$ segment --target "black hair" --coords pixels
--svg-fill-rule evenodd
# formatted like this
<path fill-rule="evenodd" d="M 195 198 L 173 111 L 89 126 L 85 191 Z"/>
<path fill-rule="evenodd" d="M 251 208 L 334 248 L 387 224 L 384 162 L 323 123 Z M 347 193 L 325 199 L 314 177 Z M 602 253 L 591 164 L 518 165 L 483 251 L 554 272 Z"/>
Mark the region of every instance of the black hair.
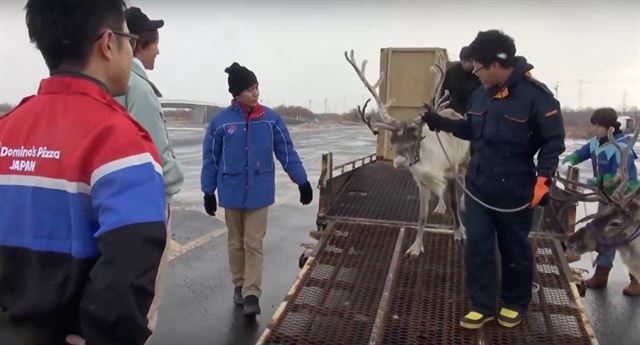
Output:
<path fill-rule="evenodd" d="M 145 49 L 152 44 L 160 42 L 159 41 L 159 34 L 158 30 L 147 30 L 149 31 L 144 31 L 137 35 L 139 36 L 139 37 L 136 50 L 137 51 L 144 49 Z"/>
<path fill-rule="evenodd" d="M 600 126 L 606 128 L 613 127 L 614 129 L 618 129 L 622 126 L 617 120 L 618 116 L 616 111 L 612 108 L 600 108 L 595 110 L 592 115 L 590 120 L 591 124 Z"/>
<path fill-rule="evenodd" d="M 469 46 L 469 52 L 470 58 L 484 65 L 488 65 L 497 62 L 503 67 L 513 67 L 515 64 L 516 58 L 515 60 L 516 49 L 514 41 L 511 37 L 498 30 L 490 30 L 488 31 L 481 31 Z"/>
<path fill-rule="evenodd" d="M 466 61 L 471 59 L 470 55 L 470 51 L 468 46 L 463 46 L 465 47 L 462 47 L 459 53 L 459 57 L 460 61 Z"/>
<path fill-rule="evenodd" d="M 125 22 L 124 10 L 126 9 L 126 3 L 122 0 L 28 0 L 25 7 L 26 13 L 26 22 L 30 39 L 41 52 L 50 71 L 56 71 L 63 63 L 79 67 L 85 67 L 93 45 L 99 37 L 101 28 L 107 27 L 116 30 L 122 30 Z"/>

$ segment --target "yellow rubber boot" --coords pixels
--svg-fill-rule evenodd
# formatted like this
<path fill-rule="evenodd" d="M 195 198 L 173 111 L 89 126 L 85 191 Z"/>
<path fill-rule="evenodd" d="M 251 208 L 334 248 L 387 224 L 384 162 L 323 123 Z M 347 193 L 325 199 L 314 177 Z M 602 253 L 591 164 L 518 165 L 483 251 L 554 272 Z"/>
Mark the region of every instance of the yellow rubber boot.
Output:
<path fill-rule="evenodd" d="M 463 317 L 460 321 L 461 327 L 472 330 L 479 329 L 486 323 L 494 319 L 494 316 L 487 316 L 475 311 L 471 311 Z"/>
<path fill-rule="evenodd" d="M 514 310 L 503 307 L 500 311 L 498 318 L 498 323 L 502 326 L 508 328 L 513 328 L 521 323 L 521 317 L 520 313 Z"/>

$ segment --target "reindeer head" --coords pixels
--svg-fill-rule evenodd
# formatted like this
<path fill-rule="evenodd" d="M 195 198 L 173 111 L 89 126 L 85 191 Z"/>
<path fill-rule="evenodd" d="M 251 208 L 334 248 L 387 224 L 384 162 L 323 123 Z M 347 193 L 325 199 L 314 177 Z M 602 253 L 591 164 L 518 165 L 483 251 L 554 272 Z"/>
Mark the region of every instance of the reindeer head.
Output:
<path fill-rule="evenodd" d="M 640 220 L 638 216 L 640 210 L 636 209 L 630 212 L 625 212 L 620 209 L 618 205 L 608 205 L 601 208 L 591 222 L 570 235 L 567 241 L 567 248 L 569 253 L 577 255 L 592 251 L 602 251 L 627 244 L 636 238 L 640 233 Z"/>
<path fill-rule="evenodd" d="M 575 193 L 577 201 L 598 201 L 601 205 L 596 214 L 584 218 L 580 222 L 591 219 L 590 223 L 578 230 L 568 238 L 567 246 L 570 253 L 579 255 L 586 252 L 596 250 L 601 251 L 626 245 L 640 236 L 640 189 L 628 192 L 629 178 L 627 168 L 627 163 L 631 151 L 640 133 L 640 127 L 638 127 L 629 145 L 622 150 L 613 137 L 613 130 L 608 132 L 609 141 L 615 145 L 620 152 L 621 160 L 618 171 L 611 183 L 618 186 L 609 197 L 599 188 L 593 188 L 594 193 L 586 194 Z"/>
<path fill-rule="evenodd" d="M 402 122 L 399 126 L 400 128 L 391 132 L 391 136 L 390 141 L 395 151 L 396 155 L 393 163 L 395 168 L 409 168 L 420 160 L 420 146 L 419 144 L 423 138 L 422 133 L 423 126 L 420 120 L 415 122 Z"/>
<path fill-rule="evenodd" d="M 365 104 L 363 108 L 358 107 L 359 116 L 362 121 L 367 125 L 374 135 L 377 135 L 379 130 L 386 130 L 391 132 L 391 143 L 396 153 L 396 158 L 394 161 L 394 167 L 409 167 L 417 163 L 420 159 L 420 144 L 422 137 L 423 124 L 420 116 L 408 121 L 402 121 L 391 117 L 388 113 L 388 107 L 392 105 L 394 101 L 393 99 L 385 104 L 382 101 L 377 90 L 383 81 L 384 75 L 381 73 L 377 82 L 372 86 L 367 80 L 365 76 L 365 72 L 367 60 L 363 61 L 360 68 L 355 61 L 354 52 L 352 49 L 350 54 L 344 53 L 346 59 L 356 72 L 359 77 L 375 100 L 377 107 L 378 119 L 371 119 L 365 112 L 370 99 Z M 448 104 L 448 91 L 441 97 L 442 90 L 444 79 L 444 72 L 440 66 L 435 65 L 431 67 L 437 75 L 438 79 L 437 87 L 432 98 L 432 105 L 426 105 L 434 108 L 439 111 L 445 108 Z"/>

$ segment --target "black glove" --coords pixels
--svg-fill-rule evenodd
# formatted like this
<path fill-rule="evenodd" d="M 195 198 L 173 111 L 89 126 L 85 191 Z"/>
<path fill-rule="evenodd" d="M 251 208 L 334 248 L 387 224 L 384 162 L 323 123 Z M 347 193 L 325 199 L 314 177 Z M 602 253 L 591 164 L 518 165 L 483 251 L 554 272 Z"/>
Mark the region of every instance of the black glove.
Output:
<path fill-rule="evenodd" d="M 207 214 L 211 216 L 215 216 L 215 213 L 217 209 L 217 200 L 215 194 L 205 194 L 204 197 L 204 207 Z"/>
<path fill-rule="evenodd" d="M 308 205 L 313 199 L 313 191 L 311 186 L 309 182 L 308 181 L 298 187 L 299 188 L 300 196 L 300 202 L 304 205 Z"/>
<path fill-rule="evenodd" d="M 426 124 L 428 124 L 427 125 L 431 131 L 438 131 L 439 129 L 439 125 L 441 121 L 442 117 L 430 106 L 425 104 L 425 108 L 426 110 L 422 116 L 422 122 Z"/>

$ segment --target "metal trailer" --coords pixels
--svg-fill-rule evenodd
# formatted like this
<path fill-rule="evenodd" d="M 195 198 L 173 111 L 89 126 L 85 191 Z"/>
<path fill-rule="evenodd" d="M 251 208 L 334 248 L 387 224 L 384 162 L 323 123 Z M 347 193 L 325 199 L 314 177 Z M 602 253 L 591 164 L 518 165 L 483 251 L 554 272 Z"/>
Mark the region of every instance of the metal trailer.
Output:
<path fill-rule="evenodd" d="M 464 247 L 455 243 L 452 236 L 453 214 L 430 218 L 429 230 L 424 239 L 425 253 L 417 259 L 406 258 L 403 254 L 415 238 L 418 218 L 418 189 L 410 173 L 392 167 L 393 150 L 385 134 L 378 136 L 377 153 L 335 167 L 331 153 L 323 155 L 319 189 L 318 231 L 312 232 L 318 241 L 300 260 L 302 269 L 258 341 L 259 345 L 292 344 L 492 344 L 598 344 L 596 337 L 581 300 L 575 280 L 569 267 L 560 242 L 575 220 L 575 205 L 570 205 L 563 218 L 557 217 L 558 205 L 553 203 L 547 207 L 531 235 L 535 263 L 533 301 L 521 324 L 513 329 L 504 329 L 492 321 L 477 331 L 463 330 L 459 325 L 459 319 L 468 308 L 466 285 Z M 381 69 L 387 77 L 381 88 L 382 99 L 397 98 L 390 115 L 400 118 L 407 118 L 423 105 L 418 95 L 429 94 L 433 79 L 415 76 L 416 68 L 427 71 L 432 63 L 446 63 L 446 53 L 441 49 L 388 48 L 381 51 Z M 577 179 L 576 171 L 572 171 L 572 178 Z"/>

